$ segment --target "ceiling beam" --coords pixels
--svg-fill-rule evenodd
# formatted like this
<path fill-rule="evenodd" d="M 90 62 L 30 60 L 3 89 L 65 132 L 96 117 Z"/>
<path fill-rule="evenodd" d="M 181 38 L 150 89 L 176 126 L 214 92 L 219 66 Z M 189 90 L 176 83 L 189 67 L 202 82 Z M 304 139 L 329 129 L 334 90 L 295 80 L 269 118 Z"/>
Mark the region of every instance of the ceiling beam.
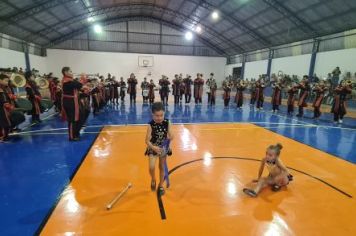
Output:
<path fill-rule="evenodd" d="M 315 29 L 310 25 L 296 15 L 295 13 L 285 6 L 280 2 L 276 0 L 263 0 L 266 4 L 281 14 L 286 18 L 288 19 L 297 26 L 301 28 L 304 32 L 309 34 L 311 33 L 313 37 L 316 37 L 318 34 L 316 29 Z"/>
<path fill-rule="evenodd" d="M 168 26 L 169 27 L 173 28 L 182 32 L 187 29 L 179 25 L 175 24 L 171 22 L 165 21 L 159 18 L 148 16 L 149 17 L 135 16 L 130 16 L 128 17 L 116 17 L 108 19 L 103 22 L 101 22 L 105 25 L 115 24 L 116 23 L 130 21 L 148 21 Z M 49 47 L 53 47 L 55 45 L 70 39 L 76 36 L 86 32 L 90 30 L 90 26 L 87 26 L 89 27 L 82 28 L 72 32 L 62 37 L 57 38 L 53 40 L 51 44 L 45 46 Z M 209 47 L 218 53 L 219 55 L 224 56 L 228 56 L 228 54 L 222 49 L 218 46 L 212 43 L 208 40 L 204 38 L 200 37 L 197 37 L 208 47 Z"/>
<path fill-rule="evenodd" d="M 170 9 L 166 9 L 161 7 L 155 6 L 152 4 L 146 4 L 140 3 L 142 4 L 127 4 L 129 5 L 121 4 L 114 4 L 117 6 L 113 7 L 103 8 L 98 8 L 97 10 L 93 10 L 91 13 L 92 16 L 97 16 L 102 15 L 108 12 L 121 12 L 133 7 L 143 7 L 147 8 L 148 7 L 152 8 L 152 11 L 156 10 L 159 11 L 164 11 L 168 14 L 173 15 L 193 24 L 196 24 L 196 21 L 189 16 L 177 12 Z M 54 29 L 58 27 L 68 26 L 75 22 L 87 19 L 87 13 L 78 15 L 61 22 L 52 25 L 48 28 L 37 32 L 31 38 L 27 38 L 27 40 L 31 41 L 35 40 L 37 34 L 41 33 L 42 34 L 48 34 Z M 202 26 L 208 33 L 214 37 L 218 38 L 222 41 L 229 44 L 230 48 L 234 48 L 236 51 L 236 53 L 240 53 L 244 51 L 244 49 L 232 41 L 210 27 L 206 25 L 202 24 Z"/>

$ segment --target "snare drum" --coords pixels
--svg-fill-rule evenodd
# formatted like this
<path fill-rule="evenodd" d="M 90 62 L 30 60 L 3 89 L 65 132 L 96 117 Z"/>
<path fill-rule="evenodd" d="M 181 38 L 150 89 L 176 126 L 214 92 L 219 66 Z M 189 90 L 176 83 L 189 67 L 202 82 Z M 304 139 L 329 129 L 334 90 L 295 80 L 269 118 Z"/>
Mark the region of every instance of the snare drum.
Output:
<path fill-rule="evenodd" d="M 145 89 L 145 91 L 144 89 L 142 93 L 143 97 L 148 97 L 149 91 Z"/>

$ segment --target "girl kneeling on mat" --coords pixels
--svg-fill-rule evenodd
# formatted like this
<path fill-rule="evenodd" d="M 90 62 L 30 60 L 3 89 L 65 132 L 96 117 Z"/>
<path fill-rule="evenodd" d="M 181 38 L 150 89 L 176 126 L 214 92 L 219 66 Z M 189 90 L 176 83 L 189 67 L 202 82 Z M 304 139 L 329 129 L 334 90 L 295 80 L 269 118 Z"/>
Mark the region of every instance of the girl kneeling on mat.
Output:
<path fill-rule="evenodd" d="M 157 157 L 159 158 L 159 165 L 160 175 L 159 188 L 158 190 L 160 195 L 163 195 L 165 191 L 163 187 L 165 172 L 166 156 L 172 154 L 170 150 L 167 153 L 167 155 L 163 154 L 162 144 L 167 140 L 172 140 L 173 136 L 171 130 L 171 126 L 169 120 L 164 118 L 165 113 L 164 110 L 164 106 L 161 102 L 157 102 L 152 105 L 152 119 L 149 123 L 147 130 L 146 136 L 146 140 L 147 148 L 145 153 L 149 158 L 149 172 L 151 176 L 151 190 L 155 192 L 156 186 L 155 169 L 155 165 Z"/>
<path fill-rule="evenodd" d="M 279 157 L 282 145 L 278 143 L 275 145 L 270 145 L 267 149 L 266 153 L 266 157 L 262 160 L 258 175 L 258 179 L 253 181 L 258 183 L 254 189 L 244 188 L 243 192 L 252 197 L 257 197 L 262 188 L 269 186 L 271 186 L 273 191 L 279 191 L 282 186 L 286 186 L 293 177 L 289 173 L 286 167 L 284 166 Z M 265 165 L 266 165 L 269 171 L 269 176 L 261 178 Z"/>

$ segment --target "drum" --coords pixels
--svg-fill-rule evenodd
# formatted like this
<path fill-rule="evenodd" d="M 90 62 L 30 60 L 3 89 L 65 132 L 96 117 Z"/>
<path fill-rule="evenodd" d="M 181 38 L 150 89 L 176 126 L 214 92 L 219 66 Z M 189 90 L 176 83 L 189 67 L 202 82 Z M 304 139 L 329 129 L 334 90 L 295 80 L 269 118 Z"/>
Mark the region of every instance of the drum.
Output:
<path fill-rule="evenodd" d="M 23 111 L 27 113 L 30 113 L 32 109 L 32 105 L 30 101 L 28 99 L 24 98 L 17 98 L 17 99 L 15 103 L 15 107 L 22 110 Z"/>
<path fill-rule="evenodd" d="M 150 91 L 146 89 L 145 90 L 144 89 L 142 93 L 143 97 L 148 97 L 149 92 Z"/>
<path fill-rule="evenodd" d="M 51 100 L 47 99 L 42 99 L 41 102 L 41 107 L 43 107 L 44 111 L 46 111 L 50 110 L 53 106 L 53 102 Z"/>
<path fill-rule="evenodd" d="M 25 116 L 23 112 L 16 109 L 12 111 L 11 110 L 10 117 L 11 123 L 13 127 L 15 127 L 24 122 L 25 120 Z"/>

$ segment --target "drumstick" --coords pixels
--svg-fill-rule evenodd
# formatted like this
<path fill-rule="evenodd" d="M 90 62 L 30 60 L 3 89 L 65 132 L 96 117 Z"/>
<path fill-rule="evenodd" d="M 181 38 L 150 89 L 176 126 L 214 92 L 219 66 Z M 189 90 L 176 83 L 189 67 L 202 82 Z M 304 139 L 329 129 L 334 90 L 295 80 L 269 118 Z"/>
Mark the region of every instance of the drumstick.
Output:
<path fill-rule="evenodd" d="M 131 183 L 127 183 L 129 184 L 117 195 L 115 197 L 106 207 L 107 210 L 110 210 L 118 201 L 128 190 L 129 189 L 133 186 L 132 185 Z"/>

